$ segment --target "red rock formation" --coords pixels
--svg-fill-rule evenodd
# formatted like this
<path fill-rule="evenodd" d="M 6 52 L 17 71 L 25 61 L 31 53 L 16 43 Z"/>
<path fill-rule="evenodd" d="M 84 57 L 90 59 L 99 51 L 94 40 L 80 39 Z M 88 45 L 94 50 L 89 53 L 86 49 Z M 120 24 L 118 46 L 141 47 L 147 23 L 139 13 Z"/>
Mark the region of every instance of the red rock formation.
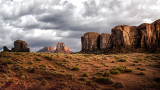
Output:
<path fill-rule="evenodd" d="M 13 50 L 10 50 L 6 47 L 4 45 L 4 48 L 3 48 L 5 52 L 7 49 L 10 51 L 13 52 L 30 52 L 30 50 L 31 49 L 27 48 L 27 43 L 24 41 L 20 40 L 16 40 L 14 43 L 14 48 L 11 49 Z"/>
<path fill-rule="evenodd" d="M 55 53 L 69 53 L 73 52 L 69 50 L 69 47 L 65 47 L 65 44 L 63 43 L 58 43 L 57 46 Z"/>
<path fill-rule="evenodd" d="M 6 51 L 10 52 L 10 50 L 5 46 L 3 46 L 3 51 Z"/>
<path fill-rule="evenodd" d="M 108 34 L 102 33 L 100 36 L 100 49 L 103 50 L 107 48 L 109 43 L 110 38 L 110 34 Z"/>
<path fill-rule="evenodd" d="M 38 52 L 55 52 L 55 50 L 53 46 L 48 46 L 50 47 L 45 47 L 39 50 Z"/>
<path fill-rule="evenodd" d="M 85 34 L 83 35 L 85 36 L 81 37 L 82 45 L 82 50 L 85 51 L 94 51 L 99 49 L 100 47 L 100 39 L 99 41 L 100 34 L 95 32 L 89 32 Z"/>
<path fill-rule="evenodd" d="M 99 50 L 99 46 L 98 45 L 100 44 L 100 48 L 102 51 L 106 51 L 110 53 L 125 52 L 160 52 L 160 20 L 158 20 L 150 24 L 145 23 L 138 26 L 134 26 L 122 25 L 114 27 L 112 30 L 111 36 L 108 35 L 108 36 L 104 34 L 100 35 L 100 38 L 98 33 L 92 33 L 94 32 L 88 33 L 86 33 L 82 38 L 82 51 L 92 51 L 93 49 L 93 47 Z M 100 39 L 100 43 L 99 40 L 99 38 Z"/>

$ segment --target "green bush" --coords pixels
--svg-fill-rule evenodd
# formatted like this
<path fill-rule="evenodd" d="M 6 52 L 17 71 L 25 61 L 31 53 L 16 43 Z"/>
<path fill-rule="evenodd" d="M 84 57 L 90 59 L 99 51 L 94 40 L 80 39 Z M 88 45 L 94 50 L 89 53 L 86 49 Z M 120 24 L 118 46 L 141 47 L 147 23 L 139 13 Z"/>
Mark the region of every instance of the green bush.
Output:
<path fill-rule="evenodd" d="M 82 77 L 88 77 L 88 74 L 87 73 L 83 73 Z"/>
<path fill-rule="evenodd" d="M 43 61 L 39 58 L 35 57 L 35 59 L 34 57 L 35 61 Z"/>
<path fill-rule="evenodd" d="M 79 67 L 75 67 L 71 69 L 73 70 L 71 71 L 76 71 L 81 69 Z"/>
<path fill-rule="evenodd" d="M 117 75 L 120 74 L 119 70 L 111 70 L 110 73 L 113 74 Z"/>
<path fill-rule="evenodd" d="M 106 71 L 103 76 L 106 77 L 108 77 L 110 73 L 109 71 Z"/>

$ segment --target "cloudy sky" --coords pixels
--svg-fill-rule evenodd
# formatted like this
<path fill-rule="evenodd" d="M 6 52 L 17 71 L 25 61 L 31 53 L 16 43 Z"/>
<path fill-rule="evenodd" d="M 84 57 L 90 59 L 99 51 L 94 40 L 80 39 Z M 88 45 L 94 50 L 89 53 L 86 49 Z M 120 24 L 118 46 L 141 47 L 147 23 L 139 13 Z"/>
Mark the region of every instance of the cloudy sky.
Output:
<path fill-rule="evenodd" d="M 28 44 L 32 51 L 36 51 L 41 48 L 45 46 L 55 46 L 59 42 L 64 42 L 68 46 L 69 46 L 71 50 L 76 51 L 81 50 L 81 41 L 80 37 L 85 33 L 88 32 L 111 33 L 110 29 L 117 25 L 121 25 L 125 24 L 130 25 L 138 25 L 145 22 L 150 23 L 160 18 L 160 0 L 0 0 L 0 51 L 4 45 L 10 48 L 14 47 L 13 46 L 13 42 L 18 39 L 25 40 Z"/>

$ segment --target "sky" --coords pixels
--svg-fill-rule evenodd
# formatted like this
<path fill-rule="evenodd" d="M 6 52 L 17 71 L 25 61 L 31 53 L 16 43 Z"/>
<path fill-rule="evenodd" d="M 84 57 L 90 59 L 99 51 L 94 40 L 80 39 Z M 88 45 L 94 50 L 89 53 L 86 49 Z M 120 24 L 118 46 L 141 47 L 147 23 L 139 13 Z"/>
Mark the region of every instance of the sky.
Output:
<path fill-rule="evenodd" d="M 32 52 L 36 52 L 41 48 L 45 46 L 55 46 L 59 42 L 64 42 L 66 46 L 69 46 L 70 50 L 75 51 L 81 51 L 81 36 L 87 32 L 111 33 L 112 28 L 118 25 L 128 25 L 132 26 L 139 25 L 142 23 L 150 23 L 160 18 L 160 0 L 0 0 L 0 51 L 5 45 L 9 48 L 15 47 L 13 45 L 14 41 L 18 39 L 26 41 L 28 45 Z"/>

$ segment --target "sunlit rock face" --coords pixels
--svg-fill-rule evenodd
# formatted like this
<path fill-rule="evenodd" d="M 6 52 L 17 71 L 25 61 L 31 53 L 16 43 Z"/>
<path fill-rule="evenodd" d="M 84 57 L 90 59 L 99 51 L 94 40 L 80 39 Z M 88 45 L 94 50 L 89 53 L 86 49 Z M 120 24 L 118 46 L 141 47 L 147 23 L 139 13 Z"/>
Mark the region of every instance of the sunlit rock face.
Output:
<path fill-rule="evenodd" d="M 92 51 L 96 50 L 103 51 L 107 53 L 112 53 L 129 52 L 160 52 L 160 20 L 158 20 L 150 24 L 145 23 L 138 26 L 134 26 L 122 25 L 116 26 L 110 31 L 112 31 L 111 35 L 103 33 L 100 35 L 99 33 L 93 32 L 89 32 L 85 34 L 84 35 L 81 39 L 82 45 L 82 51 Z"/>
<path fill-rule="evenodd" d="M 65 44 L 63 43 L 58 43 L 56 49 L 55 53 L 71 53 L 73 52 L 69 50 L 69 47 L 65 47 Z"/>

